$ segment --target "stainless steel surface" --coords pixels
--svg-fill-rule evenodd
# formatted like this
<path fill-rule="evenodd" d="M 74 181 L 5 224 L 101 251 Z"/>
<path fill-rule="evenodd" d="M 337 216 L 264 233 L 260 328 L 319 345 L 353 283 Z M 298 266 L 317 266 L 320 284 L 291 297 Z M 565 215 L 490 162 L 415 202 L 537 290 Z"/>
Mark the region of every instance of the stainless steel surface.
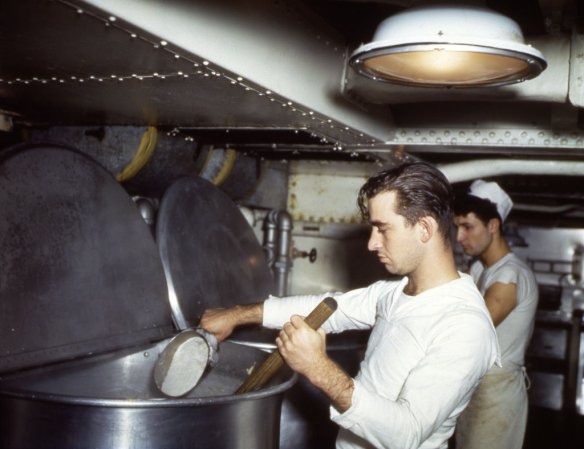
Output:
<path fill-rule="evenodd" d="M 173 316 L 179 330 L 197 325 L 206 308 L 227 307 L 243 303 L 252 303 L 264 300 L 274 289 L 273 280 L 261 247 L 252 229 L 235 204 L 221 190 L 202 178 L 186 177 L 175 182 L 166 192 L 162 199 L 158 215 L 156 234 L 162 261 L 166 275 Z M 256 338 L 263 342 L 273 343 L 275 337 L 273 331 L 254 328 L 255 337 L 241 337 L 247 330 L 238 330 L 233 338 Z"/>
<path fill-rule="evenodd" d="M 200 319 L 204 310 L 210 307 L 226 307 L 242 303 L 256 302 L 266 298 L 274 286 L 262 250 L 251 228 L 235 204 L 222 192 L 203 178 L 183 178 L 174 183 L 166 192 L 161 201 L 157 224 L 157 239 L 163 264 L 172 293 L 178 301 L 172 312 L 183 328 L 194 326 Z"/>
<path fill-rule="evenodd" d="M 142 218 L 147 225 L 152 228 L 155 223 L 156 211 L 156 207 L 154 201 L 148 198 L 139 196 L 134 196 L 132 198 L 136 205 Z"/>
<path fill-rule="evenodd" d="M 170 310 L 166 301 L 165 280 L 157 248 L 148 227 L 142 219 L 133 201 L 107 171 L 90 158 L 69 148 L 46 145 L 16 147 L 4 154 L 0 166 L 0 310 L 0 373 L 4 372 L 131 346 L 166 337 L 173 332 Z"/>
<path fill-rule="evenodd" d="M 2 231 L 2 306 L 8 313 L 2 316 L 4 378 L 0 379 L 0 448 L 194 448 L 278 448 L 281 395 L 296 379 L 288 369 L 265 389 L 233 398 L 233 393 L 248 375 L 248 371 L 266 356 L 263 351 L 224 343 L 218 366 L 206 370 L 197 388 L 185 398 L 168 400 L 156 388 L 153 369 L 166 340 L 152 346 L 144 344 L 168 336 L 172 331 L 163 266 L 159 252 L 136 204 L 105 169 L 83 154 L 60 147 L 39 146 L 6 152 L 0 168 L 0 197 L 3 206 Z M 172 241 L 211 264 L 203 279 L 212 293 L 228 280 L 237 293 L 258 293 L 251 287 L 268 288 L 272 279 L 259 257 L 262 253 L 252 232 L 237 226 L 243 217 L 237 207 L 205 180 L 191 181 L 205 184 L 195 201 L 177 205 L 175 213 L 196 216 L 202 206 L 226 221 L 205 221 L 205 226 L 190 228 L 193 222 L 177 222 L 207 239 L 210 247 L 200 241 L 193 247 L 184 228 L 173 229 Z M 212 273 L 224 264 L 226 276 L 213 285 Z M 190 259 L 187 253 L 183 259 L 171 258 L 171 263 Z M 227 300 L 238 301 L 242 298 L 229 295 Z M 161 209 L 170 206 L 164 200 Z"/>
<path fill-rule="evenodd" d="M 158 355 L 166 345 L 166 340 L 159 343 L 20 373 L 0 380 L 0 447 L 8 449 L 43 448 L 67 449 L 92 448 L 176 449 L 191 448 L 219 449 L 278 448 L 280 411 L 283 393 L 292 386 L 296 378 L 290 371 L 282 372 L 260 391 L 236 396 L 232 394 L 247 376 L 247 370 L 265 358 L 264 352 L 226 342 L 222 345 L 220 363 L 207 373 L 195 390 L 183 399 L 166 399 L 155 387 L 151 374 Z"/>

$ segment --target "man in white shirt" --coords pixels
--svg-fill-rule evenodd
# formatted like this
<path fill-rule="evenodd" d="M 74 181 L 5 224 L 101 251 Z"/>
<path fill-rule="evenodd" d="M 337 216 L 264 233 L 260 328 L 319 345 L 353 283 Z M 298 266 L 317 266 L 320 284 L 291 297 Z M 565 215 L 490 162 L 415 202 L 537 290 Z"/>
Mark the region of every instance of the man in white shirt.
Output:
<path fill-rule="evenodd" d="M 200 325 L 216 335 L 220 341 L 228 337 L 236 326 L 255 323 L 282 329 L 276 341 L 278 349 L 288 365 L 322 391 L 331 400 L 331 419 L 340 426 L 337 444 L 338 449 L 377 448 L 401 448 L 445 449 L 454 430 L 456 419 L 466 405 L 483 375 L 499 358 L 496 334 L 483 300 L 470 276 L 457 272 L 449 235 L 453 219 L 451 186 L 441 172 L 429 164 L 414 162 L 385 171 L 369 179 L 359 192 L 359 206 L 364 217 L 373 226 L 367 248 L 375 253 L 388 272 L 404 277 L 397 281 L 379 281 L 367 287 L 340 294 L 311 295 L 283 298 L 270 297 L 262 303 L 206 311 Z M 351 378 L 326 353 L 325 332 L 340 332 L 350 329 L 372 329 L 364 359 L 356 378 Z M 302 320 L 324 297 L 333 295 L 339 307 L 319 331 L 314 331 Z"/>
<path fill-rule="evenodd" d="M 469 405 L 458 421 L 456 432 L 456 449 L 518 449 L 522 447 L 526 427 L 528 406 L 524 374 L 524 356 L 533 331 L 538 298 L 538 290 L 536 280 L 531 270 L 522 260 L 512 253 L 502 234 L 502 225 L 513 205 L 510 197 L 496 183 L 477 180 L 471 185 L 469 193 L 457 199 L 455 203 L 455 223 L 457 227 L 457 239 L 466 255 L 478 257 L 471 267 L 470 273 L 482 294 L 496 328 L 501 351 L 502 367 L 495 366 L 488 372 L 475 392 Z"/>

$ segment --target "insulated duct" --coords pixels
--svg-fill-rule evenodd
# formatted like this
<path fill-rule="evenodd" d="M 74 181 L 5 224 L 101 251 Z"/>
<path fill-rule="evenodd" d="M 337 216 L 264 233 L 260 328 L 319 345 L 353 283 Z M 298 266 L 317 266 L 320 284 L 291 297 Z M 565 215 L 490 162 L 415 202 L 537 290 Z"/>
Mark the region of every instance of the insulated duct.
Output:
<path fill-rule="evenodd" d="M 551 175 L 584 176 L 584 162 L 574 161 L 527 160 L 491 159 L 476 160 L 437 166 L 452 183 L 467 181 L 487 177 L 518 174 L 519 175 Z"/>

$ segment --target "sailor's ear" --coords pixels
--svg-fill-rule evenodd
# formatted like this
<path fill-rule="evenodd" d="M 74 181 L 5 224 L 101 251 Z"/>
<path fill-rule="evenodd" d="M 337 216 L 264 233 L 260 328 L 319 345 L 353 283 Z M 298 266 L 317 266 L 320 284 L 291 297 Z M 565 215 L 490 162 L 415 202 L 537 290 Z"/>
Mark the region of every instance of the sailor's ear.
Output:
<path fill-rule="evenodd" d="M 432 217 L 428 216 L 426 217 L 422 217 L 418 222 L 420 237 L 421 241 L 425 243 L 429 241 L 437 230 L 437 223 Z"/>

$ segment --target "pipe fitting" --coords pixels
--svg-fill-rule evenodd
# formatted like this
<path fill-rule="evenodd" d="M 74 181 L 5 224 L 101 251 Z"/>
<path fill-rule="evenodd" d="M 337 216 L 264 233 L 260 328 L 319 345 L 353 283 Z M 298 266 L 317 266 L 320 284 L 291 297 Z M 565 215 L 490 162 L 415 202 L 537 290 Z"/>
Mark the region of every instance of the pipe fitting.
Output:
<path fill-rule="evenodd" d="M 266 216 L 264 222 L 264 248 L 267 254 L 269 266 L 272 268 L 276 284 L 276 294 L 279 296 L 286 296 L 288 288 L 288 275 L 292 266 L 292 259 L 290 254 L 291 238 L 291 233 L 293 226 L 292 217 L 287 211 L 281 210 L 272 210 Z"/>

